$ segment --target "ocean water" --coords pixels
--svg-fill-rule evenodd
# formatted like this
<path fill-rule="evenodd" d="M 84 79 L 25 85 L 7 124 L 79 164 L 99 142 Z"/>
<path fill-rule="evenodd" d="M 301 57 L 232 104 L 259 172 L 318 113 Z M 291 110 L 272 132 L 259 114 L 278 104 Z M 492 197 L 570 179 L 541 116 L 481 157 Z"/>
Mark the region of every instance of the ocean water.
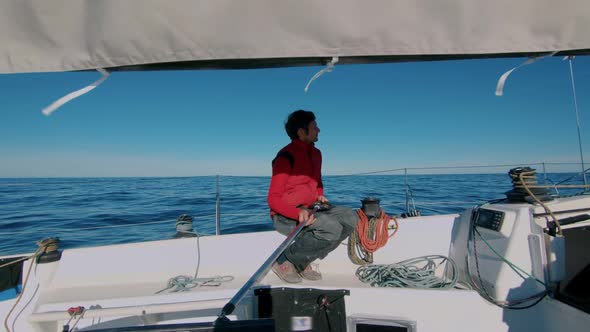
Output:
<path fill-rule="evenodd" d="M 175 234 L 175 221 L 180 214 L 192 215 L 194 230 L 201 234 L 215 234 L 215 224 L 217 188 L 219 186 L 221 234 L 273 230 L 265 198 L 270 177 L 257 177 L 209 176 L 203 177 L 138 178 L 34 178 L 0 179 L 0 255 L 35 252 L 36 241 L 49 237 L 60 237 L 62 248 L 73 248 L 154 240 L 169 239 Z M 507 174 L 471 174 L 466 175 L 409 175 L 407 179 L 416 208 L 424 215 L 459 213 L 474 205 L 505 197 L 504 193 L 512 188 Z M 335 204 L 360 208 L 362 198 L 372 196 L 380 199 L 382 210 L 391 215 L 398 215 L 406 211 L 406 178 L 401 175 L 372 175 L 368 176 L 325 176 L 324 181 L 326 196 Z M 553 184 L 575 175 L 566 173 L 548 174 Z"/>

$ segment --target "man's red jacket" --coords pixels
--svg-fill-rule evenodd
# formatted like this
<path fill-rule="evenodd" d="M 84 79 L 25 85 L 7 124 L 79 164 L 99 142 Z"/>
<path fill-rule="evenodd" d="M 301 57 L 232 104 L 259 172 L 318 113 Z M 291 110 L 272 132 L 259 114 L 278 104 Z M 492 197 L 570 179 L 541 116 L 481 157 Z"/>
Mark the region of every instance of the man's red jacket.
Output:
<path fill-rule="evenodd" d="M 316 148 L 313 143 L 309 144 L 297 139 L 296 139 L 280 150 L 273 162 L 272 167 L 272 176 L 267 199 L 271 212 L 271 216 L 277 213 L 291 219 L 297 220 L 300 211 L 298 207 L 303 206 L 307 207 L 316 201 L 319 195 L 323 195 L 323 186 L 321 178 L 321 168 L 322 158 L 320 150 Z"/>

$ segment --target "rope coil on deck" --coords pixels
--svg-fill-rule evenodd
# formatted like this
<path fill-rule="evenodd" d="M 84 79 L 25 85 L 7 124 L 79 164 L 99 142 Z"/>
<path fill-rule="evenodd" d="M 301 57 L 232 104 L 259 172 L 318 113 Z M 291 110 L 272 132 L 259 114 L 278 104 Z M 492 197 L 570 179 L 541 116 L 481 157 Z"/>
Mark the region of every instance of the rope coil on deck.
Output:
<path fill-rule="evenodd" d="M 194 288 L 204 286 L 211 286 L 216 287 L 221 286 L 222 283 L 231 281 L 235 278 L 231 276 L 198 277 L 201 258 L 200 257 L 200 237 L 198 233 L 184 231 L 182 232 L 194 234 L 196 241 L 197 262 L 194 276 L 179 275 L 168 279 L 167 286 L 154 294 L 158 294 L 168 290 L 171 292 L 178 292 L 189 291 Z"/>
<path fill-rule="evenodd" d="M 219 276 L 204 278 L 194 278 L 190 276 L 176 276 L 168 280 L 167 287 L 155 293 L 158 294 L 166 290 L 171 289 L 170 292 L 179 292 L 188 291 L 193 288 L 197 287 L 208 286 L 216 287 L 221 286 L 222 283 L 231 281 L 235 278 L 232 276 Z"/>
<path fill-rule="evenodd" d="M 362 266 L 357 269 L 356 274 L 360 281 L 369 284 L 374 287 L 394 287 L 405 288 L 428 289 L 449 289 L 454 287 L 458 279 L 457 267 L 454 261 L 447 257 L 439 255 L 430 255 L 410 259 L 388 265 L 368 265 Z M 444 265 L 444 270 L 441 277 L 437 276 L 436 271 Z"/>
<path fill-rule="evenodd" d="M 369 264 L 373 262 L 373 253 L 387 244 L 388 239 L 395 235 L 398 229 L 398 223 L 396 219 L 387 215 L 381 209 L 379 216 L 370 218 L 359 208 L 357 211 L 359 218 L 356 229 L 349 235 L 348 246 L 348 254 L 350 259 L 354 264 L 361 265 Z M 393 232 L 389 235 L 389 223 L 393 220 Z"/>

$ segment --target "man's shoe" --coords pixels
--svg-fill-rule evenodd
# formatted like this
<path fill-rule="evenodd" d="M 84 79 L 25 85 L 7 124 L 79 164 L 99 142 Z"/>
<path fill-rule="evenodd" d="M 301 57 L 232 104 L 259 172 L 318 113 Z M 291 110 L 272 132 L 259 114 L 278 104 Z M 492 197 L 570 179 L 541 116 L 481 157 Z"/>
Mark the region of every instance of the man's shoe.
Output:
<path fill-rule="evenodd" d="M 302 281 L 301 276 L 297 273 L 295 268 L 291 262 L 287 261 L 281 264 L 277 262 L 273 263 L 272 270 L 279 278 L 288 283 L 298 283 Z"/>
<path fill-rule="evenodd" d="M 306 280 L 317 281 L 322 279 L 322 276 L 320 272 L 312 269 L 311 265 L 310 263 L 303 271 L 299 272 L 299 275 Z"/>

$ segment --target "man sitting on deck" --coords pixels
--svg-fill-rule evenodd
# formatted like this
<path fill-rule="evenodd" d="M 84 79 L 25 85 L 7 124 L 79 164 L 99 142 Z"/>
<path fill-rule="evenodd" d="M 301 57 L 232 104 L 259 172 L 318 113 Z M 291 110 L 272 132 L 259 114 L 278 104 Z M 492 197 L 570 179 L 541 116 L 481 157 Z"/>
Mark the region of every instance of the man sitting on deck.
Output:
<path fill-rule="evenodd" d="M 322 158 L 320 150 L 313 145 L 318 139 L 319 129 L 313 112 L 301 110 L 297 110 L 289 115 L 285 124 L 285 129 L 292 142 L 280 150 L 272 163 L 272 175 L 268 195 L 268 202 L 271 212 L 271 217 L 278 232 L 287 236 L 300 222 L 306 222 L 307 226 L 303 229 L 293 244 L 286 249 L 273 265 L 272 269 L 284 282 L 295 283 L 300 282 L 303 278 L 309 280 L 319 280 L 323 277 L 318 271 L 312 270 L 310 263 L 317 259 L 323 259 L 351 234 L 355 227 L 358 219 L 357 214 L 349 207 L 335 206 L 315 214 L 309 207 L 318 202 L 328 206 L 329 202 L 323 194 L 323 186 L 321 176 L 321 168 Z"/>

